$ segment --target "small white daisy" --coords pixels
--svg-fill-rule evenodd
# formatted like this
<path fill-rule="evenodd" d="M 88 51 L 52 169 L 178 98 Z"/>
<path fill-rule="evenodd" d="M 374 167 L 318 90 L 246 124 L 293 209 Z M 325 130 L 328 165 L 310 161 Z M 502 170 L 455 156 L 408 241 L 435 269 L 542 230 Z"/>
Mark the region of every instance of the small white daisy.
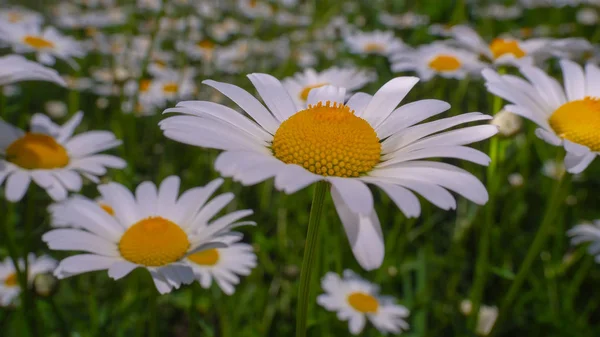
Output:
<path fill-rule="evenodd" d="M 461 25 L 452 27 L 452 36 L 455 42 L 459 45 L 466 48 L 475 53 L 483 55 L 490 63 L 501 65 L 517 65 L 532 64 L 537 61 L 541 61 L 549 56 L 549 50 L 552 44 L 552 39 L 536 38 L 525 40 L 520 40 L 509 37 L 499 37 L 494 39 L 488 44 L 476 31 L 469 27 Z"/>
<path fill-rule="evenodd" d="M 157 289 L 162 295 L 183 284 L 191 284 L 194 280 L 194 272 L 183 259 L 201 250 L 227 246 L 219 239 L 232 228 L 255 223 L 247 221 L 237 222 L 253 212 L 250 210 L 240 210 L 213 219 L 233 198 L 233 193 L 226 193 L 207 201 L 222 183 L 221 179 L 215 180 L 205 186 L 190 189 L 179 196 L 180 179 L 174 175 L 165 179 L 158 188 L 152 182 L 144 182 L 137 187 L 135 195 L 122 185 L 115 183 L 97 186 L 106 205 L 113 210 L 114 216 L 96 202 L 83 199 L 72 199 L 63 210 L 65 222 L 73 224 L 74 229 L 56 229 L 44 234 L 42 238 L 52 250 L 82 251 L 87 253 L 69 257 L 61 261 L 54 274 L 59 278 L 63 278 L 91 271 L 108 270 L 108 275 L 115 280 L 122 278 L 138 267 L 147 269 L 150 273 Z"/>
<path fill-rule="evenodd" d="M 4 8 L 0 9 L 0 21 L 4 21 L 11 24 L 30 25 L 34 26 L 38 26 L 42 24 L 44 20 L 43 15 L 37 12 L 27 8 L 18 6 L 11 6 L 13 7 Z"/>
<path fill-rule="evenodd" d="M 330 85 L 347 88 L 348 94 L 352 91 L 356 90 L 373 81 L 376 79 L 376 74 L 372 72 L 350 67 L 346 68 L 332 67 L 321 72 L 316 72 L 313 68 L 306 69 L 302 72 L 297 73 L 290 77 L 283 79 L 282 82 L 299 109 L 305 109 L 309 93 L 312 89 L 328 85 Z"/>
<path fill-rule="evenodd" d="M 378 30 L 370 32 L 365 32 L 359 31 L 345 35 L 344 40 L 346 44 L 352 53 L 362 55 L 374 54 L 387 56 L 397 51 L 408 48 L 401 39 L 395 37 L 393 31 L 383 31 Z"/>
<path fill-rule="evenodd" d="M 571 237 L 571 245 L 577 245 L 585 243 L 590 243 L 587 250 L 590 255 L 594 256 L 596 262 L 600 264 L 600 220 L 596 220 L 592 222 L 588 222 L 575 226 L 566 233 Z"/>
<path fill-rule="evenodd" d="M 97 153 L 119 146 L 122 142 L 116 139 L 114 133 L 107 131 L 91 131 L 72 136 L 83 117 L 83 113 L 79 112 L 62 126 L 53 123 L 48 116 L 41 114 L 34 114 L 30 122 L 30 130 L 25 132 L 0 120 L 0 184 L 6 180 L 5 193 L 7 200 L 14 202 L 21 200 L 25 194 L 32 180 L 41 187 L 55 200 L 64 200 L 67 196 L 67 191 L 78 192 L 82 186 L 82 176 L 98 183 L 98 176 L 104 175 L 107 168 L 123 168 L 127 165 L 124 160 L 115 156 Z"/>
<path fill-rule="evenodd" d="M 422 80 L 427 81 L 431 79 L 436 75 L 447 78 L 463 79 L 468 75 L 474 75 L 478 76 L 480 72 L 486 65 L 478 60 L 479 56 L 471 52 L 462 49 L 454 48 L 442 43 L 434 43 L 422 46 L 415 50 L 411 51 L 403 51 L 389 56 L 392 63 L 392 70 L 397 72 L 408 71 L 416 71 L 418 75 Z"/>
<path fill-rule="evenodd" d="M 30 26 L 10 24 L 0 24 L 0 37 L 12 46 L 14 51 L 21 54 L 32 52 L 36 53 L 38 61 L 44 64 L 51 65 L 55 64 L 55 58 L 62 59 L 74 67 L 77 67 L 77 63 L 73 59 L 73 57 L 83 57 L 85 54 L 79 42 L 69 37 L 62 35 L 59 31 L 52 27 L 47 27 L 43 29 L 37 26 Z"/>
<path fill-rule="evenodd" d="M 452 190 L 478 204 L 485 204 L 488 199 L 487 191 L 478 179 L 466 171 L 447 163 L 424 160 L 435 157 L 462 159 L 486 166 L 490 160 L 487 155 L 464 145 L 486 139 L 497 133 L 497 126 L 481 125 L 446 131 L 460 124 L 492 119 L 480 113 L 470 113 L 426 123 L 418 124 L 451 108 L 448 103 L 431 99 L 414 102 L 396 108 L 418 81 L 416 77 L 398 77 L 384 84 L 373 96 L 363 93 L 354 93 L 345 104 L 346 89 L 327 85 L 310 91 L 306 109 L 298 108 L 280 81 L 270 75 L 255 73 L 248 76 L 268 108 L 248 92 L 234 85 L 210 80 L 202 82 L 216 89 L 239 105 L 251 118 L 226 106 L 206 101 L 184 101 L 164 113 L 177 112 L 185 115 L 170 117 L 160 122 L 160 126 L 166 137 L 187 144 L 226 151 L 215 160 L 215 167 L 221 174 L 245 185 L 252 185 L 275 177 L 275 188 L 291 194 L 318 181 L 330 182 L 334 203 L 358 262 L 367 270 L 380 267 L 384 257 L 384 242 L 381 226 L 374 207 L 373 196 L 366 184 L 372 184 L 382 189 L 392 198 L 408 218 L 420 215 L 420 203 L 412 190 L 443 209 L 455 209 L 457 200 L 447 191 Z"/>
<path fill-rule="evenodd" d="M 9 306 L 18 297 L 22 290 L 19 283 L 15 266 L 10 258 L 6 258 L 3 262 L 0 263 L 0 306 Z M 57 264 L 56 260 L 44 255 L 36 258 L 34 254 L 31 252 L 28 256 L 28 284 L 31 285 L 37 275 L 51 272 L 55 269 Z M 25 266 L 25 262 L 22 258 L 18 260 L 19 269 L 22 270 Z"/>
<path fill-rule="evenodd" d="M 209 249 L 189 255 L 185 260 L 193 270 L 196 278 L 203 288 L 210 288 L 213 278 L 225 294 L 232 295 L 235 291 L 235 286 L 240 282 L 239 275 L 246 276 L 250 274 L 252 269 L 257 265 L 256 258 L 251 245 L 237 242 L 241 240 L 242 236 L 237 233 L 231 233 L 219 240 L 227 245 L 227 247 Z"/>
<path fill-rule="evenodd" d="M 504 110 L 517 114 L 536 123 L 539 127 L 536 131 L 537 136 L 552 145 L 564 147 L 567 153 L 564 161 L 567 171 L 574 174 L 580 173 L 587 168 L 596 156 L 600 154 L 600 98 L 600 68 L 589 62 L 584 69 L 576 63 L 566 60 L 561 60 L 560 64 L 562 68 L 564 81 L 564 90 L 558 81 L 548 75 L 541 69 L 531 66 L 524 66 L 520 68 L 520 72 L 527 80 L 510 75 L 500 75 L 490 69 L 485 69 L 483 73 L 488 91 L 512 103 L 504 107 Z"/>
<path fill-rule="evenodd" d="M 18 55 L 7 55 L 9 56 L 0 57 L 0 86 L 17 82 L 34 80 L 45 81 L 50 81 L 62 86 L 66 86 L 66 83 L 62 77 L 53 69 L 44 66 L 35 62 L 28 60 L 22 56 Z"/>
<path fill-rule="evenodd" d="M 391 333 L 398 334 L 409 329 L 409 325 L 405 320 L 409 315 L 409 310 L 403 306 L 396 304 L 394 297 L 379 295 L 379 287 L 361 278 L 350 270 L 345 270 L 342 279 L 335 273 L 327 273 L 321 282 L 324 294 L 318 296 L 317 302 L 327 310 L 336 312 L 339 319 L 348 322 L 351 334 L 357 335 L 362 332 L 368 319 L 382 334 Z"/>

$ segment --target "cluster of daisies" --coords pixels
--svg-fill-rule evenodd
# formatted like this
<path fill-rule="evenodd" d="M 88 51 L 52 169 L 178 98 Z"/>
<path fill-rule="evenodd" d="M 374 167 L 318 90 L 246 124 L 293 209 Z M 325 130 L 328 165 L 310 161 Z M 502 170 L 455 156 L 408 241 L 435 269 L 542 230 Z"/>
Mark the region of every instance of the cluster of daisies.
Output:
<path fill-rule="evenodd" d="M 454 159 L 487 166 L 491 157 L 469 145 L 489 139 L 500 130 L 487 113 L 470 112 L 444 117 L 451 105 L 437 98 L 405 102 L 406 95 L 420 82 L 437 77 L 458 79 L 482 77 L 489 92 L 508 101 L 503 113 L 521 116 L 538 125 L 537 136 L 551 145 L 564 147 L 567 153 L 563 163 L 568 173 L 577 174 L 585 170 L 600 152 L 600 69 L 591 62 L 582 67 L 576 61 L 594 57 L 595 47 L 584 39 L 518 38 L 505 34 L 489 39 L 467 26 L 431 26 L 430 33 L 448 38 L 415 48 L 405 44 L 394 31 L 363 31 L 359 19 L 352 25 L 342 16 L 334 18 L 316 35 L 305 29 L 310 22 L 310 7 L 283 0 L 278 8 L 264 1 L 244 0 L 218 5 L 207 2 L 181 1 L 167 5 L 161 1 L 139 0 L 135 8 L 119 8 L 114 1 L 96 0 L 83 3 L 59 2 L 54 9 L 58 27 L 66 31 L 85 30 L 85 38 L 74 38 L 45 23 L 42 14 L 17 7 L 0 11 L 0 40 L 16 54 L 0 58 L 0 85 L 29 80 L 44 80 L 75 90 L 88 90 L 99 97 L 123 97 L 122 110 L 150 116 L 177 101 L 159 125 L 165 137 L 184 144 L 221 151 L 213 166 L 222 176 L 248 186 L 273 178 L 275 188 L 290 195 L 319 182 L 325 182 L 357 263 L 367 271 L 379 268 L 385 259 L 385 238 L 369 185 L 384 191 L 407 218 L 421 215 L 419 196 L 441 209 L 449 210 L 457 208 L 455 193 L 480 206 L 489 201 L 486 187 L 469 171 L 436 159 Z M 104 269 L 113 280 L 121 279 L 137 268 L 147 269 L 161 295 L 196 281 L 207 289 L 214 282 L 228 295 L 233 294 L 241 276 L 249 275 L 258 262 L 252 248 L 234 228 L 256 224 L 248 219 L 252 210 L 223 211 L 235 197 L 232 193 L 215 194 L 222 184 L 222 178 L 180 193 L 180 177 L 168 176 L 159 185 L 147 180 L 131 191 L 119 183 L 100 181 L 110 169 L 124 169 L 127 161 L 109 153 L 122 143 L 111 131 L 75 132 L 84 119 L 83 112 L 76 112 L 62 126 L 55 123 L 45 114 L 33 114 L 27 131 L 0 120 L 0 178 L 6 201 L 19 202 L 30 192 L 32 182 L 56 202 L 49 207 L 53 229 L 41 236 L 50 250 L 82 252 L 58 262 L 47 256 L 5 260 L 0 266 L 0 305 L 13 304 L 21 290 L 20 277 L 32 284 L 38 274 L 51 272 L 60 279 Z M 322 279 L 323 292 L 317 303 L 347 322 L 352 334 L 361 333 L 368 319 L 381 332 L 399 333 L 408 329 L 408 309 L 381 295 L 377 287 L 347 269 L 342 276 L 328 272 Z M 202 91 L 196 85 L 196 78 L 236 75 L 248 69 L 275 69 L 291 61 L 305 69 L 289 77 L 279 79 L 263 71 L 246 75 L 258 97 L 235 84 L 206 79 Z M 394 73 L 414 72 L 418 77 L 398 76 L 385 83 L 372 94 L 358 91 L 378 78 L 374 71 L 355 66 L 356 57 L 387 57 Z M 575 243 L 593 241 L 589 252 L 600 255 L 600 224 L 575 226 L 569 233 Z M 124 12 L 154 18 L 140 23 L 140 36 L 102 32 L 103 28 L 124 26 L 128 21 Z M 261 28 L 254 20 L 287 28 L 289 34 L 263 41 L 256 38 Z M 90 77 L 62 76 L 48 65 L 71 72 L 81 70 L 84 56 L 101 58 L 100 67 L 84 68 Z M 564 86 L 542 69 L 549 59 L 560 58 Z M 93 200 L 79 194 L 85 180 L 97 185 L 99 197 Z M 390 28 L 404 24 L 408 17 L 381 15 L 379 21 Z M 331 61 L 343 57 L 339 65 L 319 72 L 313 69 L 323 59 Z M 516 68 L 522 76 L 501 74 L 500 68 Z M 214 20 L 233 8 L 235 15 L 224 20 Z M 238 109 L 221 104 L 222 97 L 228 98 Z M 413 21 L 428 22 L 428 18 L 412 16 Z M 18 276 L 26 263 L 28 275 Z M 35 57 L 39 64 L 18 54 Z M 170 13 L 185 14 L 172 19 Z"/>

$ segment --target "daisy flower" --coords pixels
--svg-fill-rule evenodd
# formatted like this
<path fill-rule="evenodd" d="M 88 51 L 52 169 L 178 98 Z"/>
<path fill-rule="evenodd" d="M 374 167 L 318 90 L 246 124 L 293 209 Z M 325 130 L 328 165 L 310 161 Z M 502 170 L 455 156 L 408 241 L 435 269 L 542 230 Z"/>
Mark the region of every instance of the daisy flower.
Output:
<path fill-rule="evenodd" d="M 0 9 L 0 21 L 4 21 L 11 24 L 30 25 L 34 26 L 38 26 L 42 24 L 44 20 L 43 15 L 35 11 L 22 7 L 16 6 L 12 6 L 12 7 Z"/>
<path fill-rule="evenodd" d="M 533 64 L 535 62 L 548 57 L 548 50 L 552 42 L 550 39 L 536 38 L 525 40 L 520 40 L 508 37 L 499 37 L 492 40 L 489 44 L 474 30 L 467 26 L 456 26 L 451 29 L 453 40 L 458 44 L 466 48 L 475 53 L 482 55 L 493 64 L 507 65 L 512 65 Z"/>
<path fill-rule="evenodd" d="M 520 68 L 520 72 L 527 80 L 509 75 L 500 75 L 490 69 L 485 69 L 483 73 L 488 91 L 512 103 L 504 107 L 504 110 L 517 114 L 536 123 L 539 127 L 536 131 L 537 136 L 552 145 L 564 147 L 567 153 L 564 161 L 567 171 L 574 174 L 581 173 L 593 160 L 600 152 L 600 137 L 598 133 L 600 129 L 600 69 L 595 65 L 588 63 L 584 69 L 577 64 L 568 60 L 561 60 L 560 64 L 563 72 L 564 88 L 553 78 L 540 69 L 532 66 L 525 66 Z"/>
<path fill-rule="evenodd" d="M 114 217 L 114 212 L 113 208 L 109 205 L 100 197 L 99 197 L 94 200 L 88 198 L 82 195 L 75 194 L 64 200 L 50 204 L 47 208 L 51 218 L 50 223 L 52 227 L 77 227 L 77 224 L 72 222 L 72 218 L 69 217 L 68 209 L 72 207 L 71 202 L 81 200 L 97 203 L 105 212 Z"/>
<path fill-rule="evenodd" d="M 18 280 L 17 271 L 13 262 L 10 258 L 6 258 L 3 262 L 0 263 L 0 306 L 9 306 L 20 294 L 22 289 L 21 288 Z M 31 285 L 37 275 L 52 272 L 56 267 L 57 261 L 45 255 L 36 258 L 32 252 L 28 256 L 28 284 Z M 23 270 L 25 266 L 25 262 L 22 258 L 18 260 L 19 269 Z"/>
<path fill-rule="evenodd" d="M 107 131 L 90 131 L 73 136 L 74 131 L 80 123 L 83 117 L 83 113 L 79 112 L 62 126 L 53 123 L 48 116 L 41 114 L 34 114 L 30 122 L 30 132 L 25 132 L 0 120 L 0 169 L 0 184 L 6 180 L 5 189 L 5 195 L 7 200 L 14 202 L 21 200 L 27 191 L 31 180 L 44 189 L 55 200 L 64 200 L 67 196 L 67 191 L 78 192 L 82 186 L 82 176 L 98 183 L 98 176 L 106 174 L 106 168 L 123 168 L 127 165 L 123 159 L 114 156 L 98 153 L 119 146 L 122 142 L 116 139 L 114 133 Z"/>
<path fill-rule="evenodd" d="M 237 221 L 251 214 L 251 210 L 236 211 L 212 220 L 233 198 L 233 193 L 222 194 L 208 202 L 210 197 L 223 182 L 220 178 L 203 187 L 192 188 L 178 197 L 180 180 L 177 176 L 170 176 L 164 180 L 158 188 L 151 182 L 144 182 L 136 188 L 135 195 L 118 183 L 101 184 L 98 189 L 104 201 L 113 211 L 113 216 L 96 202 L 83 199 L 73 199 L 63 210 L 65 220 L 77 228 L 69 229 L 55 229 L 43 235 L 42 239 L 54 250 L 81 251 L 86 253 L 69 257 L 61 261 L 54 274 L 60 279 L 92 271 L 107 270 L 110 277 L 116 280 L 125 276 L 138 267 L 148 269 L 156 287 L 162 295 L 183 284 L 191 284 L 194 280 L 194 273 L 184 259 L 192 254 L 208 249 L 225 246 L 219 238 L 232 228 L 253 223 L 246 221 Z"/>
<path fill-rule="evenodd" d="M 77 41 L 69 37 L 63 36 L 59 31 L 52 27 L 47 27 L 43 29 L 37 26 L 6 24 L 0 24 L 0 36 L 8 43 L 12 45 L 14 51 L 21 54 L 31 52 L 35 52 L 39 62 L 48 65 L 54 65 L 56 57 L 69 63 L 73 67 L 78 67 L 72 57 L 81 57 L 85 55 L 84 51 Z"/>
<path fill-rule="evenodd" d="M 0 86 L 17 82 L 34 80 L 47 81 L 53 82 L 62 86 L 66 86 L 66 83 L 62 77 L 53 69 L 44 66 L 35 62 L 28 60 L 22 56 L 18 55 L 7 55 L 9 56 L 0 57 Z"/>
<path fill-rule="evenodd" d="M 437 157 L 463 159 L 484 165 L 489 163 L 489 156 L 464 145 L 490 138 L 498 129 L 491 125 L 481 125 L 450 131 L 444 131 L 464 123 L 492 119 L 480 113 L 470 113 L 418 125 L 418 123 L 449 109 L 450 104 L 437 100 L 422 100 L 395 108 L 419 80 L 414 77 L 399 77 L 391 80 L 372 96 L 364 93 L 355 93 L 345 105 L 346 89 L 327 85 L 310 91 L 306 109 L 298 109 L 283 85 L 271 75 L 255 73 L 248 75 L 268 109 L 248 92 L 234 85 L 208 80 L 202 82 L 216 89 L 239 105 L 251 118 L 225 106 L 208 101 L 183 101 L 165 113 L 179 112 L 185 115 L 169 117 L 159 123 L 166 137 L 190 145 L 225 150 L 215 161 L 215 167 L 223 176 L 231 177 L 245 185 L 253 185 L 274 176 L 276 188 L 287 193 L 293 193 L 317 181 L 331 182 L 331 191 L 336 208 L 347 233 L 356 258 L 365 269 L 374 269 L 381 265 L 384 255 L 384 243 L 380 224 L 374 209 L 373 197 L 366 184 L 372 184 L 384 190 L 409 218 L 420 215 L 420 204 L 412 190 L 443 209 L 454 209 L 457 203 L 448 190 L 452 190 L 479 204 L 487 203 L 488 197 L 486 189 L 473 175 L 452 165 L 422 159 Z"/>
<path fill-rule="evenodd" d="M 396 51 L 408 48 L 401 39 L 395 37 L 393 31 L 383 31 L 378 30 L 371 32 L 364 32 L 360 31 L 347 34 L 344 38 L 345 43 L 353 54 L 365 55 L 372 54 L 387 56 Z"/>
<path fill-rule="evenodd" d="M 571 245 L 577 245 L 589 242 L 590 244 L 587 250 L 589 254 L 594 256 L 596 262 L 600 264 L 600 220 L 596 220 L 590 223 L 584 223 L 576 226 L 568 231 L 567 233 L 571 238 Z"/>
<path fill-rule="evenodd" d="M 361 278 L 350 270 L 345 270 L 341 279 L 337 273 L 327 273 L 321 282 L 324 293 L 318 296 L 317 303 L 329 311 L 336 311 L 339 319 L 349 323 L 349 329 L 352 334 L 356 335 L 362 332 L 368 319 L 382 334 L 391 333 L 399 334 L 410 327 L 405 320 L 409 315 L 409 310 L 403 306 L 396 304 L 393 297 L 379 295 L 379 287 Z"/>
<path fill-rule="evenodd" d="M 325 85 L 331 85 L 345 87 L 348 92 L 353 91 L 362 87 L 368 83 L 373 81 L 377 78 L 375 73 L 351 67 L 345 68 L 332 67 L 321 72 L 317 72 L 311 68 L 295 74 L 291 77 L 286 78 L 281 81 L 296 104 L 298 109 L 302 109 L 306 107 L 306 102 L 310 91 L 315 88 L 321 87 Z"/>
<path fill-rule="evenodd" d="M 256 267 L 256 256 L 251 245 L 237 242 L 243 237 L 237 233 L 230 233 L 236 235 L 228 235 L 219 240 L 228 246 L 227 247 L 210 249 L 195 253 L 187 256 L 185 260 L 192 269 L 196 278 L 204 289 L 210 288 L 213 278 L 225 294 L 232 295 L 235 291 L 235 286 L 240 282 L 239 275 L 246 276 L 250 274 L 252 268 Z"/>
<path fill-rule="evenodd" d="M 389 56 L 392 63 L 392 70 L 397 72 L 406 71 L 415 71 L 422 80 L 427 81 L 437 75 L 447 78 L 463 79 L 468 75 L 479 75 L 485 64 L 478 60 L 478 55 L 468 51 L 451 47 L 441 43 L 434 43 L 420 47 L 413 51 L 405 51 Z"/>

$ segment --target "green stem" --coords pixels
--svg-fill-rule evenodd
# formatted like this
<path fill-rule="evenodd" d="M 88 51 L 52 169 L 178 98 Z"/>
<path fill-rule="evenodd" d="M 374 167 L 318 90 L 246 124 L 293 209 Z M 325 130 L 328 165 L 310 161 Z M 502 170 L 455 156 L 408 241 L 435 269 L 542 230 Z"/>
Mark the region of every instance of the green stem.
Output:
<path fill-rule="evenodd" d="M 328 184 L 322 181 L 316 184 L 309 219 L 308 230 L 305 245 L 304 255 L 301 270 L 299 291 L 298 296 L 296 330 L 296 337 L 305 337 L 307 328 L 307 319 L 311 274 L 314 265 L 315 255 L 315 250 L 318 240 L 319 228 L 319 222 L 323 208 L 324 201 Z"/>
<path fill-rule="evenodd" d="M 194 283 L 190 285 L 191 290 L 190 299 L 190 301 L 188 311 L 188 335 L 191 336 L 195 336 L 195 319 L 196 309 L 195 311 L 198 291 L 197 290 L 197 285 L 198 284 Z"/>
<path fill-rule="evenodd" d="M 64 317 L 61 310 L 56 303 L 53 296 L 49 296 L 51 297 L 48 297 L 47 301 L 50 305 L 58 323 L 60 331 L 60 335 L 63 337 L 69 337 L 70 335 L 70 331 L 67 322 Z"/>
<path fill-rule="evenodd" d="M 468 326 L 471 331 L 475 331 L 479 315 L 478 313 L 480 308 L 486 283 L 489 260 L 490 233 L 495 220 L 495 207 L 496 187 L 496 174 L 499 157 L 499 150 L 500 146 L 498 137 L 497 136 L 490 139 L 490 154 L 491 162 L 487 169 L 487 186 L 489 197 L 485 211 L 485 220 L 483 221 L 479 240 L 477 262 L 476 261 L 474 281 L 471 295 L 472 315 L 470 315 L 468 322 Z M 499 112 L 503 101 L 500 97 L 494 96 L 492 107 L 492 111 L 494 114 Z"/>
<path fill-rule="evenodd" d="M 498 317 L 489 335 L 491 337 L 498 332 L 498 327 L 501 321 L 507 318 L 506 316 L 509 312 L 515 299 L 531 269 L 532 265 L 538 257 L 550 233 L 552 228 L 551 224 L 556 220 L 556 216 L 559 212 L 559 209 L 564 199 L 564 193 L 568 188 L 571 177 L 568 173 L 564 173 L 558 181 L 556 181 L 551 198 L 547 204 L 544 216 L 540 226 L 532 243 L 514 280 L 504 298 L 501 304 Z"/>
<path fill-rule="evenodd" d="M 157 289 L 151 288 L 149 298 L 149 304 L 148 327 L 148 332 L 149 330 L 148 337 L 159 337 L 158 324 L 158 299 L 159 297 Z"/>

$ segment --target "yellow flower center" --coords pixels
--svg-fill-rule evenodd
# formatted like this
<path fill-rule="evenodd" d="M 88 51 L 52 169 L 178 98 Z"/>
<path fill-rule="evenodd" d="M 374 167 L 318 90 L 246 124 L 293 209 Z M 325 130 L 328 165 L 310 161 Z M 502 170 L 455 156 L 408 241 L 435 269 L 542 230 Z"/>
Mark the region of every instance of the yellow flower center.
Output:
<path fill-rule="evenodd" d="M 149 89 L 152 83 L 153 82 L 149 79 L 142 79 L 139 84 L 139 91 L 142 92 L 147 92 Z"/>
<path fill-rule="evenodd" d="M 215 43 L 209 40 L 203 40 L 199 42 L 198 41 L 197 46 L 204 49 L 214 49 L 215 47 Z"/>
<path fill-rule="evenodd" d="M 61 168 L 67 166 L 69 162 L 69 157 L 65 148 L 56 142 L 54 138 L 45 134 L 27 133 L 24 136 L 18 139 L 8 146 L 6 150 L 6 160 L 26 169 L 50 169 Z"/>
<path fill-rule="evenodd" d="M 496 59 L 506 54 L 511 54 L 517 58 L 523 58 L 526 54 L 520 47 L 517 41 L 513 40 L 507 40 L 499 38 L 494 39 L 490 45 L 490 49 L 492 52 L 494 58 Z"/>
<path fill-rule="evenodd" d="M 584 99 L 569 102 L 561 106 L 553 113 L 549 119 L 549 124 L 557 135 L 572 142 L 586 146 L 595 152 L 600 152 L 600 98 L 594 97 L 585 97 Z"/>
<path fill-rule="evenodd" d="M 104 203 L 99 203 L 99 206 L 106 212 L 112 216 L 116 215 L 115 214 L 114 209 L 110 206 Z"/>
<path fill-rule="evenodd" d="M 174 94 L 178 92 L 178 84 L 174 82 L 169 82 L 163 86 L 163 92 L 170 94 Z"/>
<path fill-rule="evenodd" d="M 309 92 L 313 89 L 321 87 L 328 84 L 329 83 L 320 83 L 318 84 L 306 86 L 300 93 L 299 96 L 301 100 L 306 101 L 308 98 Z"/>
<path fill-rule="evenodd" d="M 179 226 L 172 222 L 161 217 L 149 217 L 138 222 L 129 228 L 123 235 L 119 243 L 119 249 L 122 257 L 129 261 L 140 265 L 149 266 L 163 266 L 180 260 L 188 250 L 190 245 L 187 235 Z"/>
<path fill-rule="evenodd" d="M 213 266 L 217 264 L 219 260 L 220 255 L 217 249 L 213 248 L 208 250 L 198 252 L 190 255 L 188 259 L 195 263 L 199 265 L 208 266 Z"/>
<path fill-rule="evenodd" d="M 363 48 L 364 52 L 369 53 L 380 53 L 384 52 L 385 48 L 386 47 L 379 43 L 367 43 Z"/>
<path fill-rule="evenodd" d="M 459 59 L 451 55 L 446 55 L 442 54 L 438 55 L 429 62 L 429 67 L 439 72 L 449 72 L 457 70 L 461 67 L 461 63 Z"/>
<path fill-rule="evenodd" d="M 44 49 L 48 48 L 50 49 L 55 47 L 54 43 L 45 39 L 41 37 L 37 36 L 26 35 L 23 39 L 23 42 L 31 47 L 35 48 L 36 49 Z"/>
<path fill-rule="evenodd" d="M 381 145 L 375 131 L 367 121 L 354 115 L 354 112 L 348 106 L 335 104 L 331 105 L 329 101 L 324 106 L 321 101 L 316 105 L 311 105 L 306 109 L 295 114 L 281 124 L 273 139 L 272 148 L 275 157 L 288 164 L 297 164 L 314 173 L 326 176 L 357 177 L 368 172 L 379 162 L 381 153 Z"/>
<path fill-rule="evenodd" d="M 365 293 L 360 292 L 356 292 L 349 295 L 347 299 L 349 304 L 356 310 L 362 313 L 376 313 L 378 309 L 379 305 L 377 299 L 370 295 Z"/>
<path fill-rule="evenodd" d="M 17 274 L 15 273 L 11 273 L 4 281 L 4 285 L 8 287 L 13 287 L 18 285 L 18 281 Z"/>
<path fill-rule="evenodd" d="M 257 6 L 258 2 L 257 0 L 250 0 L 249 3 L 248 3 L 251 8 L 255 8 Z"/>

